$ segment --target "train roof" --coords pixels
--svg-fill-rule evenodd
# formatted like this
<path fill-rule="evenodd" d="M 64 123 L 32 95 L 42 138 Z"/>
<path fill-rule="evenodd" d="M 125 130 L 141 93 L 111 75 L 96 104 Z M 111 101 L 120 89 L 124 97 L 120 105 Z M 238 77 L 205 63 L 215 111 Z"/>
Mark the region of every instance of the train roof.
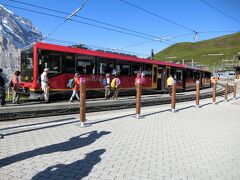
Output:
<path fill-rule="evenodd" d="M 205 71 L 208 72 L 208 71 L 197 68 L 193 68 L 188 66 L 189 65 L 182 64 L 172 63 L 164 61 L 156 60 L 141 58 L 134 56 L 126 54 L 124 54 L 118 53 L 120 54 L 103 51 L 97 50 L 90 50 L 85 48 L 81 48 L 65 46 L 52 44 L 42 42 L 38 42 L 34 44 L 34 47 L 40 49 L 56 51 L 71 53 L 77 53 L 81 54 L 94 56 L 107 58 L 112 59 L 116 59 L 130 61 L 148 63 L 155 64 L 165 66 L 171 66 L 181 68 L 185 68 L 189 69 Z"/>

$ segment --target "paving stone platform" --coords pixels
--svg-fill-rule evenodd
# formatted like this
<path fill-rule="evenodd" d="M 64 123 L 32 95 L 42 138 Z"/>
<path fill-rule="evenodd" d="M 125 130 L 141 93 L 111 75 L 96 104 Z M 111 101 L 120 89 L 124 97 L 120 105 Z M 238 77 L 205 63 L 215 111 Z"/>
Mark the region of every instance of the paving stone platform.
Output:
<path fill-rule="evenodd" d="M 23 120 L 0 122 L 0 132 L 5 135 L 4 139 L 0 139 L 0 180 L 51 179 L 82 179 L 105 180 L 137 180 L 141 179 L 148 180 L 216 180 L 240 180 L 240 99 L 224 102 L 223 97 L 219 97 L 216 105 L 211 104 L 211 99 L 208 99 L 200 101 L 200 108 L 196 108 L 193 102 L 180 103 L 176 105 L 177 112 L 173 113 L 170 110 L 170 105 L 166 105 L 142 108 L 141 118 L 137 120 L 134 113 L 136 109 L 129 109 L 116 111 L 92 113 L 87 114 L 86 127 L 80 128 L 79 115 L 54 116 L 43 118 L 21 119 Z"/>

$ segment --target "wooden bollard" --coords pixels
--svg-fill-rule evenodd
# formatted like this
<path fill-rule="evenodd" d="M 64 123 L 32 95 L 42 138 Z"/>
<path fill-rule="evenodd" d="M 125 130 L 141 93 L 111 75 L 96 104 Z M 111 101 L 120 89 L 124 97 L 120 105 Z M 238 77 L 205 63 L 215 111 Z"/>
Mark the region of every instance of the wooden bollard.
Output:
<path fill-rule="evenodd" d="M 199 80 L 197 80 L 196 83 L 196 105 L 197 109 L 199 106 L 199 102 L 200 96 L 199 98 L 200 94 L 200 89 L 199 84 Z"/>
<path fill-rule="evenodd" d="M 225 86 L 225 102 L 229 101 L 228 100 L 228 81 L 226 79 Z"/>
<path fill-rule="evenodd" d="M 173 80 L 172 89 L 171 103 L 171 106 L 172 112 L 175 112 L 175 107 L 176 101 L 175 103 L 176 99 L 176 84 L 175 80 Z"/>
<path fill-rule="evenodd" d="M 215 104 L 216 102 L 216 81 L 214 81 L 213 84 L 213 88 L 212 99 L 212 103 Z"/>
<path fill-rule="evenodd" d="M 86 119 L 86 109 L 85 105 L 86 105 L 85 101 L 86 97 L 86 78 L 82 77 L 80 77 L 80 121 L 81 127 L 84 127 L 84 122 Z"/>
<path fill-rule="evenodd" d="M 236 99 L 236 95 L 237 87 L 236 78 L 234 81 L 234 89 L 233 98 Z"/>
<path fill-rule="evenodd" d="M 136 91 L 137 94 L 136 95 L 136 116 L 138 120 L 140 118 L 141 106 L 141 97 L 142 91 L 141 82 L 140 78 L 138 81 L 137 79 L 136 86 L 137 93 Z"/>

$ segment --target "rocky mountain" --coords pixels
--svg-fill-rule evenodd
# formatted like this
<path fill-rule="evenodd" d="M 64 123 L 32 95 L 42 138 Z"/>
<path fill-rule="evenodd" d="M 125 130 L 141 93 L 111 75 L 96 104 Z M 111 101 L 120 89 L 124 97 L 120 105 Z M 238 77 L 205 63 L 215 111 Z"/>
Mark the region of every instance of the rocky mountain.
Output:
<path fill-rule="evenodd" d="M 16 70 L 19 70 L 20 66 L 20 63 L 18 50 L 35 42 L 40 39 L 41 39 L 42 35 L 40 31 L 35 28 L 29 20 L 20 16 L 16 15 L 12 12 L 7 9 L 2 5 L 0 3 L 0 66 L 4 71 L 4 72 L 8 79 L 12 73 Z"/>

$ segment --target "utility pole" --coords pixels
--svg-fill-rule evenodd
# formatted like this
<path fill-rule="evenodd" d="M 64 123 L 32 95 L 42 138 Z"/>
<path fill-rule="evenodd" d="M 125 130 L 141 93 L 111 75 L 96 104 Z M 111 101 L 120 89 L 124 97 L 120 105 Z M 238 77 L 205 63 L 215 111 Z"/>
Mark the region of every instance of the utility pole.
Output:
<path fill-rule="evenodd" d="M 154 57 L 154 51 L 155 50 L 151 49 L 151 61 Z"/>

